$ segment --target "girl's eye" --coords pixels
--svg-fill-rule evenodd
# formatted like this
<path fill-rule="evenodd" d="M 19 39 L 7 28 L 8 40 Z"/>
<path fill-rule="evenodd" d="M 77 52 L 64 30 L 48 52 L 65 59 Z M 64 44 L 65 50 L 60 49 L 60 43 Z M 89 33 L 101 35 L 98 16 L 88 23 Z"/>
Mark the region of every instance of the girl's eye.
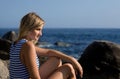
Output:
<path fill-rule="evenodd" d="M 38 29 L 36 30 L 41 30 L 39 29 Z"/>
<path fill-rule="evenodd" d="M 42 29 L 35 29 L 39 31 Z"/>

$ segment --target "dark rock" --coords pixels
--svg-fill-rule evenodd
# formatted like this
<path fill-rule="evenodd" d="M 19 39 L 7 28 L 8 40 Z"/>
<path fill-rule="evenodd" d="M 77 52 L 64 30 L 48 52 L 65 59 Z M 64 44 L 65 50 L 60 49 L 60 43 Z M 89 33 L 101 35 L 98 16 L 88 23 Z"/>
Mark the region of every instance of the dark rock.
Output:
<path fill-rule="evenodd" d="M 0 59 L 4 60 L 8 60 L 9 58 L 9 52 L 11 44 L 11 42 L 7 40 L 0 39 Z"/>
<path fill-rule="evenodd" d="M 0 59 L 5 60 L 9 60 L 10 57 L 8 52 L 5 52 L 0 50 Z"/>
<path fill-rule="evenodd" d="M 0 50 L 7 52 L 9 52 L 9 50 L 11 43 L 9 40 L 1 39 L 0 37 Z"/>
<path fill-rule="evenodd" d="M 16 31 L 10 31 L 6 33 L 6 35 L 5 33 L 1 39 L 0 37 L 0 59 L 4 60 L 8 60 L 9 58 L 9 53 L 10 47 L 12 42 L 16 40 L 17 36 L 18 35 L 14 32 Z"/>
<path fill-rule="evenodd" d="M 17 39 L 17 35 L 15 31 L 10 31 L 8 32 L 1 37 L 4 39 L 6 39 L 11 41 L 15 41 Z"/>
<path fill-rule="evenodd" d="M 112 42 L 104 41 L 95 41 L 87 47 L 84 51 L 79 60 L 78 60 L 81 65 L 82 65 L 84 72 L 84 74 L 83 79 L 120 79 L 120 45 L 116 44 Z"/>

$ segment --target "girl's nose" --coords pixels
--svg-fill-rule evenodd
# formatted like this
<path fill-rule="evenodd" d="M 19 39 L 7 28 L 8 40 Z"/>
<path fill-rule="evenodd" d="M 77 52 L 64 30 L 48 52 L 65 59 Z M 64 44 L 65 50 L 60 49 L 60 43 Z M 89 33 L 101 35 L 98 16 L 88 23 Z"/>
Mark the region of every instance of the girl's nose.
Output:
<path fill-rule="evenodd" d="M 39 34 L 39 36 L 42 36 L 42 31 L 40 31 Z"/>

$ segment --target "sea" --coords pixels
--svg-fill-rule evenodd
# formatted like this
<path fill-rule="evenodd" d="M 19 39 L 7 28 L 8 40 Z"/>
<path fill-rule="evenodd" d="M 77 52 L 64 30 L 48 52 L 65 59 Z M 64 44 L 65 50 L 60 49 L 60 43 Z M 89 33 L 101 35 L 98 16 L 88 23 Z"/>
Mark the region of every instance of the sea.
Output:
<path fill-rule="evenodd" d="M 41 43 L 40 47 L 54 49 L 62 52 L 68 55 L 75 57 L 77 59 L 79 59 L 81 55 L 82 55 L 84 51 L 87 47 L 89 45 L 93 42 L 97 40 L 104 40 L 114 42 L 118 44 L 120 44 L 120 29 L 108 28 L 44 28 L 43 30 L 43 34 L 41 38 L 40 36 L 39 42 L 41 42 Z M 14 31 L 18 32 L 18 29 L 14 28 L 9 29 L 7 28 L 1 28 L 0 31 L 0 37 L 1 37 L 6 33 L 9 31 Z M 55 43 L 61 43 L 62 41 L 62 45 L 58 45 Z"/>

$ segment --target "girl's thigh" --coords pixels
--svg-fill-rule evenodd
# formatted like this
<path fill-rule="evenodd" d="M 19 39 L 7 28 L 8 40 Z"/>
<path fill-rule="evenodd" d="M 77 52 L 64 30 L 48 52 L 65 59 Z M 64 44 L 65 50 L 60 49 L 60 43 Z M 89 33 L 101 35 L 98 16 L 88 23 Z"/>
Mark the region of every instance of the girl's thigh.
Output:
<path fill-rule="evenodd" d="M 58 68 L 55 72 L 50 75 L 48 79 L 76 79 L 75 72 L 73 66 L 70 64 L 66 64 Z"/>
<path fill-rule="evenodd" d="M 62 63 L 60 59 L 55 57 L 50 57 L 49 59 L 40 66 L 39 72 L 42 79 L 44 79 L 49 78 L 47 77 L 51 75 L 49 74 L 52 74 L 55 70 L 56 72 L 56 69 L 62 65 Z"/>

